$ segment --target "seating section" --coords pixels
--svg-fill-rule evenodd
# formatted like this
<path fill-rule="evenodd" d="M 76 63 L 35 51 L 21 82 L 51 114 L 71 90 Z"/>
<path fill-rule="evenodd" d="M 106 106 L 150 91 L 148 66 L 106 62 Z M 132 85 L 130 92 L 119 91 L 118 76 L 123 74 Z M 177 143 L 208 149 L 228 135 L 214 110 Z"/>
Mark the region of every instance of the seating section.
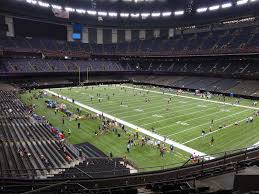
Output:
<path fill-rule="evenodd" d="M 164 61 L 164 62 L 159 61 L 155 61 L 115 60 L 102 60 L 98 59 L 80 60 L 73 60 L 39 59 L 0 59 L 0 73 L 27 73 L 42 72 L 40 73 L 49 72 L 78 72 L 79 70 L 82 72 L 90 71 L 88 72 L 104 72 L 108 71 L 113 72 L 129 71 L 138 72 L 162 72 L 191 74 L 222 75 L 226 75 L 230 77 L 244 76 L 259 77 L 259 66 L 255 63 L 256 64 L 251 64 L 245 61 L 234 61 L 230 62 L 228 61 L 216 62 L 214 63 L 205 61 L 187 62 L 183 61 L 173 62 Z"/>
<path fill-rule="evenodd" d="M 46 72 L 76 72 L 80 71 L 83 72 L 90 71 L 88 72 L 97 71 L 122 71 L 124 70 L 120 63 L 118 61 L 104 60 L 67 60 L 45 59 L 47 60 L 39 59 L 2 59 L 0 61 L 3 65 L 0 64 L 0 72 L 19 73 L 23 73 Z"/>
<path fill-rule="evenodd" d="M 42 177 L 48 174 L 55 174 L 61 171 L 57 168 L 67 168 L 79 164 L 78 155 L 74 148 L 71 145 L 61 142 L 53 136 L 50 131 L 50 126 L 43 122 L 37 120 L 31 116 L 30 111 L 20 101 L 13 92 L 4 91 L 0 91 L 0 151 L 0 163 L 1 161 L 0 170 L 0 177 L 25 177 L 29 178 L 36 177 Z M 67 160 L 67 156 L 69 156 L 71 160 Z"/>
<path fill-rule="evenodd" d="M 50 126 L 41 120 L 37 120 L 31 115 L 30 110 L 23 105 L 13 92 L 0 91 L 0 158 L 0 177 L 25 177 L 29 178 L 36 177 L 43 177 L 49 174 L 55 174 L 61 171 L 57 168 L 66 168 L 74 166 L 79 163 L 78 154 L 72 146 L 56 139 L 50 131 Z M 69 156 L 71 160 L 67 160 L 67 156 Z"/>
<path fill-rule="evenodd" d="M 39 51 L 44 52 L 48 51 L 63 52 L 82 52 L 95 54 L 134 53 L 138 53 L 153 54 L 157 53 L 162 54 L 184 54 L 188 53 L 192 54 L 197 53 L 234 53 L 245 52 L 258 51 L 259 47 L 259 26 L 249 26 L 247 27 L 242 27 L 231 29 L 220 30 L 214 29 L 214 31 L 192 33 L 176 35 L 170 39 L 159 38 L 146 40 L 135 40 L 131 42 L 125 42 L 114 44 L 105 44 L 101 45 L 72 42 L 67 42 L 58 40 L 42 39 L 30 37 L 25 38 L 19 37 L 12 38 L 10 37 L 0 38 L 0 49 L 15 50 L 19 50 L 21 49 Z"/>
<path fill-rule="evenodd" d="M 77 165 L 73 168 L 66 169 L 65 171 L 57 175 L 55 175 L 55 178 L 62 178 L 60 179 L 67 178 L 105 178 L 114 176 L 118 176 L 130 174 L 130 170 L 125 166 L 123 160 L 114 158 L 112 159 L 105 157 L 107 158 L 89 158 L 84 161 L 84 162 Z"/>
<path fill-rule="evenodd" d="M 149 84 L 154 84 L 162 86 L 169 86 L 178 88 L 193 89 L 203 90 L 216 92 L 220 92 L 229 94 L 232 93 L 240 95 L 244 95 L 255 96 L 259 97 L 259 92 L 258 94 L 259 88 L 259 80 L 243 80 L 235 79 L 221 78 L 209 77 L 187 76 L 146 76 L 143 75 L 139 76 L 132 76 L 129 78 L 137 82 Z"/>
<path fill-rule="evenodd" d="M 86 143 L 76 145 L 77 148 L 82 150 L 83 154 L 84 152 L 85 154 L 88 158 L 103 158 L 108 157 L 107 155 L 97 148 L 91 144 L 86 142 Z"/>
<path fill-rule="evenodd" d="M 17 97 L 15 93 L 6 91 L 0 91 L 0 173 L 0 177 L 5 178 L 11 177 L 36 178 L 49 177 L 58 174 L 57 177 L 72 176 L 84 176 L 89 174 L 89 177 L 101 177 L 118 175 L 129 174 L 129 169 L 124 166 L 122 159 L 109 159 L 104 153 L 88 143 L 77 145 L 77 148 L 63 141 L 52 133 L 51 126 L 46 123 L 44 119 L 34 114 L 30 108 L 25 107 Z"/>
<path fill-rule="evenodd" d="M 55 176 L 57 178 L 78 178 L 82 177 L 97 178 L 101 178 L 114 176 L 121 175 L 126 175 L 130 173 L 129 169 L 125 166 L 123 160 L 118 158 L 110 158 L 106 155 L 100 150 L 91 144 L 87 143 L 82 143 L 84 144 L 79 144 L 75 146 L 83 153 L 84 153 L 87 158 L 84 162 L 77 165 L 73 168 L 68 169 L 64 172 L 61 173 Z"/>

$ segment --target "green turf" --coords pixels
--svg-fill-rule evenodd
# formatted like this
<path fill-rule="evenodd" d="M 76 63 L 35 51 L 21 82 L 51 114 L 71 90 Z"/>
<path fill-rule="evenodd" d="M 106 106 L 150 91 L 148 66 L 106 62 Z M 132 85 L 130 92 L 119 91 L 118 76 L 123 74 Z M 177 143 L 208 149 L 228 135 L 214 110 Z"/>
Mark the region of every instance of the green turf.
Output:
<path fill-rule="evenodd" d="M 133 85 L 125 85 L 132 88 L 126 88 L 122 85 L 100 86 L 74 88 L 50 89 L 53 91 L 109 114 L 149 130 L 154 126 L 155 132 L 170 139 L 207 154 L 248 147 L 258 142 L 259 138 L 258 134 L 259 118 L 255 118 L 253 123 L 246 124 L 243 120 L 238 126 L 232 125 L 236 122 L 240 121 L 253 114 L 255 110 L 246 108 L 227 105 L 212 102 L 197 100 L 201 97 L 196 97 L 190 93 L 182 93 L 181 96 L 171 96 L 167 94 L 158 94 L 159 88 L 149 88 L 149 92 L 145 91 L 135 90 Z M 30 101 L 27 97 L 31 94 L 27 94 L 22 96 L 23 102 L 37 104 L 37 112 L 41 115 L 45 115 L 54 125 L 63 129 L 72 128 L 73 132 L 70 138 L 70 143 L 80 143 L 88 141 L 107 153 L 111 151 L 117 156 L 121 157 L 126 155 L 131 160 L 135 162 L 138 167 L 142 168 L 148 166 L 158 166 L 181 162 L 185 161 L 190 154 L 178 149 L 176 154 L 172 156 L 168 154 L 163 158 L 159 158 L 159 151 L 155 148 L 147 145 L 144 149 L 140 146 L 135 147 L 130 154 L 126 154 L 127 135 L 120 138 L 116 137 L 112 132 L 101 136 L 95 137 L 94 132 L 99 125 L 101 121 L 93 120 L 82 122 L 82 130 L 76 130 L 76 122 L 72 121 L 68 122 L 63 127 L 61 121 L 61 115 L 54 115 L 54 111 L 46 108 L 43 99 Z M 239 99 L 241 105 L 251 106 L 253 101 L 245 99 Z M 211 125 L 214 134 L 210 134 L 201 139 L 201 131 L 205 130 L 207 134 Z M 225 102 L 234 103 L 237 99 L 228 97 Z M 211 99 L 222 103 L 222 97 L 215 97 Z M 210 145 L 210 140 L 213 135 L 215 142 L 213 146 Z M 69 108 L 75 111 L 75 106 L 73 103 Z M 229 126 L 221 130 L 217 130 L 224 125 Z M 197 99 L 185 98 L 183 96 L 198 98 Z M 150 99 L 150 102 L 145 102 L 146 98 Z M 97 97 L 97 93 L 100 93 L 101 97 Z M 97 98 L 102 98 L 101 103 Z M 213 126 L 211 123 L 212 119 L 214 120 Z M 170 98 L 173 100 L 168 104 Z M 176 94 L 175 91 L 170 94 Z M 91 102 L 91 95 L 93 99 Z"/>
<path fill-rule="evenodd" d="M 73 104 L 57 98 L 50 96 L 43 98 L 36 99 L 32 97 L 34 93 L 38 93 L 38 91 L 34 91 L 31 93 L 27 92 L 27 93 L 21 95 L 21 99 L 25 104 L 29 105 L 36 104 L 36 113 L 40 115 L 45 117 L 51 124 L 61 129 L 67 134 L 68 129 L 72 130 L 71 136 L 66 138 L 73 144 L 77 144 L 86 142 L 90 142 L 101 150 L 108 155 L 111 151 L 115 157 L 127 157 L 140 171 L 144 171 L 157 170 L 163 168 L 168 168 L 181 165 L 188 159 L 189 156 L 190 155 L 178 149 L 175 150 L 174 154 L 166 153 L 164 157 L 160 157 L 158 148 L 148 145 L 141 147 L 140 145 L 136 145 L 128 154 L 126 148 L 128 140 L 128 134 L 124 134 L 119 128 L 119 132 L 123 135 L 120 138 L 116 136 L 112 130 L 110 132 L 97 136 L 95 135 L 95 131 L 98 130 L 101 121 L 97 119 L 95 120 L 87 119 L 89 120 L 81 120 L 81 129 L 77 129 L 77 121 L 71 121 L 65 117 L 65 125 L 62 124 L 62 118 L 64 114 L 59 112 L 56 115 L 53 109 L 46 108 L 45 99 L 52 99 L 60 103 L 66 104 L 68 109 L 73 112 L 77 112 L 76 111 L 77 106 Z M 84 114 L 88 111 L 83 109 L 81 114 Z M 131 130 L 128 131 L 131 133 Z"/>

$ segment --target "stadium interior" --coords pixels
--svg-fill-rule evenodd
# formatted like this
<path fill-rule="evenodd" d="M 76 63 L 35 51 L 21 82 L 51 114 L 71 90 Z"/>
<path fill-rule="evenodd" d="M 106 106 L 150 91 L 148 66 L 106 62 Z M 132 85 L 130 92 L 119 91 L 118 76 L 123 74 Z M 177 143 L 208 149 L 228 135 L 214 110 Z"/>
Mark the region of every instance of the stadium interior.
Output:
<path fill-rule="evenodd" d="M 151 193 L 183 194 L 202 193 L 212 194 L 221 193 L 259 193 L 259 10 L 259 0 L 65 0 L 0 0 L 0 193 L 112 193 Z"/>

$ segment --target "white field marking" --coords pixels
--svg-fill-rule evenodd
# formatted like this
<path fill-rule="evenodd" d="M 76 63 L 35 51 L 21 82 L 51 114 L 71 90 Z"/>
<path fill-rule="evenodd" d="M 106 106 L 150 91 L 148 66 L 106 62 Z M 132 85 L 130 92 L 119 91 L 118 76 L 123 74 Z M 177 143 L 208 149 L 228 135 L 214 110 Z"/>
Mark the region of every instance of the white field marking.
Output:
<path fill-rule="evenodd" d="M 184 104 L 188 103 L 185 101 L 179 101 L 179 103 Z"/>
<path fill-rule="evenodd" d="M 186 131 L 189 131 L 196 128 L 206 125 L 211 123 L 212 122 L 209 122 L 205 123 L 195 126 L 194 127 L 183 130 L 180 131 L 172 134 L 168 135 L 168 137 L 182 133 Z M 229 115 L 225 117 L 222 117 L 218 119 L 214 120 L 214 122 L 217 121 L 223 120 L 227 118 L 232 117 L 236 115 L 241 114 L 241 113 L 249 111 L 250 110 L 245 110 L 238 112 L 234 114 Z"/>
<path fill-rule="evenodd" d="M 143 100 L 136 100 L 133 102 L 129 103 L 129 101 L 123 101 L 123 102 L 128 104 L 128 105 L 136 108 L 139 107 L 146 107 L 144 106 L 148 104 L 143 105 L 145 104 L 143 104 L 142 106 L 139 106 L 139 103 L 143 102 Z M 106 104 L 102 105 L 102 108 L 109 109 L 111 108 L 109 107 L 113 107 L 117 105 L 118 105 L 119 102 L 115 103 L 117 102 L 110 104 Z M 111 112 L 110 110 L 111 113 L 116 112 L 117 112 L 121 109 L 116 108 L 116 109 L 113 108 Z M 120 113 L 124 112 L 127 113 L 132 111 L 121 111 Z M 161 106 L 160 103 L 163 104 L 165 103 L 160 101 L 158 106 Z M 155 106 L 152 107 L 151 105 L 149 109 L 151 109 Z M 109 100 L 112 101 L 113 101 L 113 99 Z M 121 99 L 120 101 L 122 101 Z M 134 105 L 135 104 L 137 105 Z"/>
<path fill-rule="evenodd" d="M 195 111 L 187 114 L 177 115 L 179 116 L 169 118 L 161 119 L 157 121 L 152 122 L 145 124 L 142 125 L 144 126 L 149 125 L 151 124 L 163 122 L 167 120 L 171 120 L 179 117 L 183 117 L 189 115 L 190 115 L 201 112 L 205 111 L 204 112 L 212 109 L 216 109 L 218 107 L 212 107 L 207 109 Z M 200 118 L 206 117 L 210 115 L 216 114 L 218 112 L 213 112 L 213 113 L 205 115 L 204 117 L 204 115 L 200 117 L 195 117 L 194 119 L 186 120 L 187 121 L 194 120 Z M 158 130 L 165 128 L 167 128 L 167 127 L 172 125 L 168 125 L 164 127 L 159 128 Z M 173 114 L 172 112 L 171 114 Z M 171 124 L 173 125 L 175 124 Z"/>
<path fill-rule="evenodd" d="M 153 114 L 155 115 L 152 115 L 152 117 L 162 118 L 163 116 L 157 114 Z"/>
<path fill-rule="evenodd" d="M 100 115 L 103 114 L 103 116 L 109 119 L 114 120 L 119 123 L 124 125 L 132 129 L 137 129 L 142 133 L 148 136 L 156 139 L 162 142 L 164 142 L 170 145 L 174 145 L 175 147 L 180 149 L 186 152 L 191 154 L 195 153 L 200 156 L 204 156 L 205 159 L 208 160 L 214 159 L 214 157 L 208 155 L 197 150 L 195 150 L 191 148 L 174 141 L 169 139 L 166 139 L 166 141 L 164 141 L 164 137 L 161 136 L 136 125 L 132 124 L 120 119 L 108 114 L 104 113 L 89 106 L 83 104 L 77 101 L 74 101 L 74 105 L 75 104 L 83 108 L 87 109 Z M 45 91 L 60 98 L 73 103 L 72 99 L 69 98 L 58 94 L 49 90 L 45 89 L 43 90 Z"/>
<path fill-rule="evenodd" d="M 115 97 L 114 95 L 113 97 L 111 92 L 110 97 L 112 97 L 111 100 L 118 100 L 125 99 L 125 93 L 124 93 L 121 95 L 116 94 Z M 149 97 L 152 98 L 153 97 L 157 97 L 157 98 L 160 96 L 149 94 L 148 98 Z M 131 94 L 133 96 L 134 93 L 130 91 L 126 94 Z M 139 99 L 139 101 L 144 101 L 144 99 Z M 143 96 L 136 96 L 138 97 L 142 97 L 145 98 Z M 104 90 L 100 91 L 100 92 L 104 92 L 102 91 Z M 104 96 L 106 95 L 101 95 Z M 79 92 L 78 90 L 77 92 Z M 82 91 L 82 88 L 81 89 Z"/>
<path fill-rule="evenodd" d="M 164 104 L 165 104 L 165 106 L 169 104 L 166 104 L 166 102 L 161 101 L 160 96 L 154 95 L 154 97 L 150 100 L 152 100 L 151 104 L 155 103 L 154 102 L 154 100 L 157 107 L 159 103 L 160 104 L 162 104 L 158 106 L 160 106 Z M 127 104 L 131 106 L 131 105 L 135 104 L 139 105 L 136 103 L 143 102 L 143 99 L 139 100 L 135 100 L 134 102 L 130 103 L 128 102 Z M 107 105 L 103 105 L 102 108 L 109 108 L 114 106 L 114 104 L 105 104 Z M 150 103 L 146 103 L 141 106 L 139 107 L 147 107 L 145 106 L 150 105 Z M 177 100 L 173 101 L 173 104 L 178 104 L 179 101 L 175 101 Z M 110 112 L 118 112 L 116 111 L 121 109 L 117 109 L 117 110 L 113 108 L 113 111 Z M 150 108 L 148 109 L 151 109 L 155 106 L 149 106 Z M 123 96 L 123 100 L 125 97 L 126 96 Z M 193 102 L 191 101 L 192 100 L 186 102 Z M 156 101 L 159 100 L 158 103 Z M 113 101 L 113 99 L 110 100 Z M 189 103 L 191 104 L 193 103 Z"/>
<path fill-rule="evenodd" d="M 230 127 L 236 124 L 234 123 L 228 125 L 224 127 L 223 127 L 220 129 L 215 130 L 211 132 L 205 134 L 204 137 L 206 136 L 217 132 Z M 183 143 L 184 144 L 186 144 L 194 141 L 203 137 L 204 136 L 199 136 L 195 138 L 194 138 Z M 239 121 L 237 121 L 238 123 L 242 122 L 246 120 L 246 119 L 246 118 Z"/>
<path fill-rule="evenodd" d="M 189 124 L 185 122 L 179 121 L 177 121 L 176 124 L 185 125 L 183 126 L 188 126 Z"/>
<path fill-rule="evenodd" d="M 144 112 L 144 110 L 140 109 L 135 109 L 136 112 Z"/>
<path fill-rule="evenodd" d="M 259 147 L 259 142 L 258 142 L 254 144 L 248 148 L 246 149 L 248 150 L 253 149 Z"/>
<path fill-rule="evenodd" d="M 228 109 L 220 109 L 221 112 L 230 112 L 230 110 Z"/>
<path fill-rule="evenodd" d="M 129 116 L 124 116 L 123 118 L 133 117 L 139 115 L 146 115 L 152 113 L 157 112 L 157 109 L 153 111 L 149 111 L 149 113 L 147 110 L 151 109 L 151 110 L 158 107 L 160 108 L 162 106 L 167 106 L 163 108 L 165 108 L 168 106 L 163 103 L 163 102 L 156 103 L 156 106 L 150 106 L 146 105 L 130 107 L 132 108 L 124 111 L 120 109 L 114 109 L 114 107 L 112 111 L 107 110 L 110 112 L 108 113 L 113 113 L 113 112 L 117 113 L 119 110 L 120 117 L 125 114 Z M 145 110 L 145 113 L 140 113 L 133 115 L 128 115 L 128 113 L 132 113 L 133 110 L 131 110 L 136 108 L 141 108 Z M 193 103 L 191 103 L 187 105 L 177 105 L 170 108 L 176 108 L 180 107 L 182 108 L 186 106 L 192 106 L 190 105 L 195 104 L 195 102 Z M 189 109 L 184 109 L 186 110 L 180 110 L 180 112 L 184 111 L 189 110 Z M 165 113 L 164 115 L 173 113 L 171 112 L 167 112 L 169 113 Z M 142 116 L 140 120 L 147 118 L 149 117 L 147 117 L 143 118 Z M 196 107 L 191 107 L 190 110 L 195 108 Z M 164 113 L 164 110 L 160 110 L 163 111 Z M 179 112 L 178 110 L 177 112 Z"/>
<path fill-rule="evenodd" d="M 206 108 L 208 106 L 204 105 L 196 105 L 199 107 Z"/>
<path fill-rule="evenodd" d="M 234 104 L 225 102 L 221 102 L 213 100 L 204 99 L 198 98 L 187 96 L 173 94 L 167 93 L 165 92 L 164 94 L 172 96 L 180 97 L 185 98 L 192 99 L 200 101 L 204 101 L 213 103 L 226 105 L 238 107 L 250 109 L 255 110 L 259 110 L 259 108 L 249 106 Z M 156 91 L 144 89 L 131 87 L 129 86 L 122 86 L 124 87 L 133 89 L 138 90 L 144 91 L 148 91 L 152 93 L 163 94 L 163 92 Z"/>
<path fill-rule="evenodd" d="M 128 108 L 128 105 L 120 105 L 120 107 L 123 107 Z"/>
<path fill-rule="evenodd" d="M 149 108 L 145 108 L 145 113 L 137 113 L 139 114 L 125 116 L 123 117 L 124 119 L 127 118 L 138 116 L 142 115 L 141 116 L 141 118 L 136 120 L 132 120 L 134 121 L 136 121 L 143 120 L 149 118 L 149 115 L 152 113 L 161 112 L 165 112 L 165 106 L 163 109 L 157 110 L 157 109 L 153 111 L 147 111 L 147 110 L 156 108 L 157 107 L 161 108 L 161 105 L 156 105 L 158 106 L 154 106 Z M 181 106 L 182 105 L 177 106 L 169 107 L 173 109 L 181 108 L 181 110 L 180 110 L 173 112 L 170 111 L 163 114 L 160 114 L 164 116 L 167 115 L 171 115 L 179 112 L 183 112 L 189 110 L 187 111 L 194 109 L 198 108 L 197 107 L 191 106 L 190 105 L 192 104 L 187 104 L 189 105 L 185 105 Z M 182 109 L 182 108 L 186 106 L 188 106 L 192 107 L 187 109 Z M 126 112 L 128 113 L 133 112 L 131 111 Z M 148 115 L 145 117 L 143 117 L 143 115 Z M 125 113 L 125 112 L 123 113 L 124 115 Z M 142 106 L 141 108 L 143 108 Z"/>

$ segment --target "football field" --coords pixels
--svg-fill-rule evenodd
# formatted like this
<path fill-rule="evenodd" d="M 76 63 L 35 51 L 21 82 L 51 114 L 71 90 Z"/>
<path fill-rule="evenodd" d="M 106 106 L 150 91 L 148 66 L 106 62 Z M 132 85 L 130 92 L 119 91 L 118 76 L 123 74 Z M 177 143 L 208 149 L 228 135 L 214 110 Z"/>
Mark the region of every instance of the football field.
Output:
<path fill-rule="evenodd" d="M 51 91 L 68 98 L 73 99 L 81 104 L 112 116 L 124 121 L 135 130 L 135 126 L 142 128 L 150 133 L 157 135 L 157 137 L 162 137 L 180 145 L 177 147 L 185 152 L 187 147 L 208 155 L 220 152 L 242 148 L 249 147 L 259 142 L 259 117 L 253 116 L 258 109 L 256 106 L 252 106 L 254 102 L 251 100 L 227 97 L 224 102 L 223 97 L 217 96 L 213 96 L 209 99 L 203 98 L 190 93 L 178 93 L 174 90 L 167 90 L 159 88 L 129 85 L 108 85 L 103 86 L 95 86 L 51 89 Z M 247 122 L 247 117 L 253 117 L 253 122 Z M 212 146 L 210 143 L 213 136 L 214 142 Z M 205 131 L 205 135 L 202 135 L 202 131 Z"/>

